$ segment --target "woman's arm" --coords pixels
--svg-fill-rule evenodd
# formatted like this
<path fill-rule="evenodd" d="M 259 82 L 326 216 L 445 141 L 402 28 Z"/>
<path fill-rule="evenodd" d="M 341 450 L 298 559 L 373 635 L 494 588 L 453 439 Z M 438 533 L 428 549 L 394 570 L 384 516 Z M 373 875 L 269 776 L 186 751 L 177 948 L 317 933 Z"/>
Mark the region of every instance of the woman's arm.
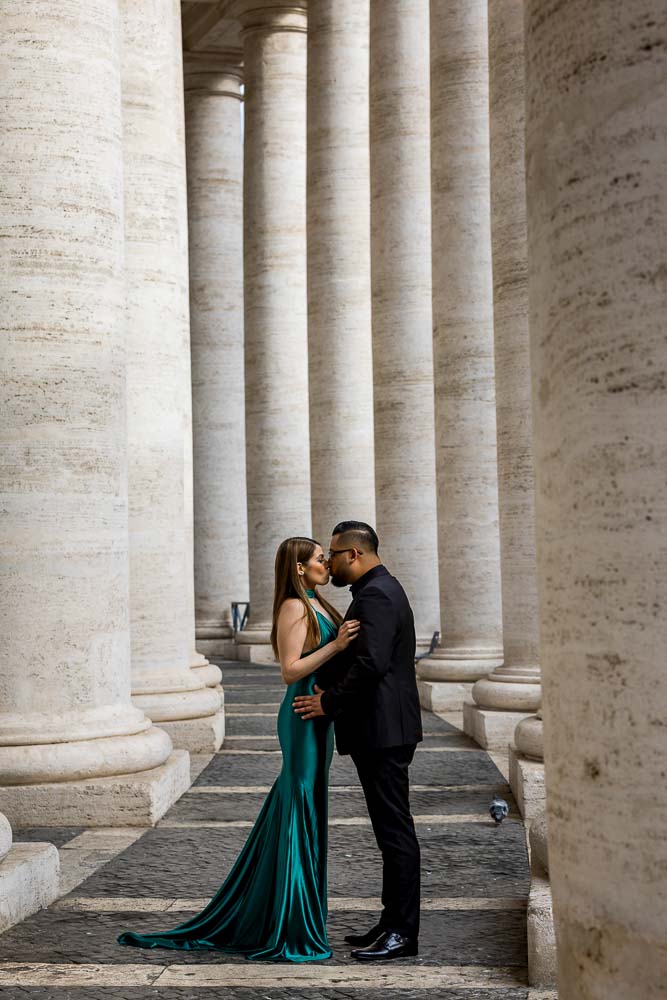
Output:
<path fill-rule="evenodd" d="M 319 667 L 347 646 L 357 633 L 359 623 L 347 622 L 341 627 L 342 635 L 305 656 L 300 657 L 307 637 L 307 614 L 301 601 L 295 598 L 289 598 L 283 604 L 279 612 L 277 638 L 282 680 L 287 684 L 291 684 L 311 674 Z"/>

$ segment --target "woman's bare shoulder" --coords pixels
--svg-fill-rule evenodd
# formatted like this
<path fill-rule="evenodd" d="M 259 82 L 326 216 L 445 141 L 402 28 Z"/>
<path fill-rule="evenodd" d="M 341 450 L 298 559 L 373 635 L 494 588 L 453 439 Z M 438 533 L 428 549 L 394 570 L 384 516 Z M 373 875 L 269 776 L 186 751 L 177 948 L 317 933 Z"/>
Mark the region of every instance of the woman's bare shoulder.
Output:
<path fill-rule="evenodd" d="M 298 598 L 292 597 L 284 600 L 279 609 L 279 616 L 291 621 L 297 620 L 305 616 L 307 613 L 302 601 Z"/>

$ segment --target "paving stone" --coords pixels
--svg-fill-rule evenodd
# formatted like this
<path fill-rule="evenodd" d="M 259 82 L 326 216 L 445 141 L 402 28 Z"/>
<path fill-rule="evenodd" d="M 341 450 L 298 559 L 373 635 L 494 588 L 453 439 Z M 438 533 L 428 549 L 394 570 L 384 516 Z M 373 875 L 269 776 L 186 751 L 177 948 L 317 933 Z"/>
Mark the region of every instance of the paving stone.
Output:
<path fill-rule="evenodd" d="M 237 710 L 235 706 L 240 703 L 243 704 L 251 704 L 265 702 L 272 702 L 279 705 L 285 692 L 277 687 L 262 687 L 252 686 L 246 690 L 235 688 L 225 688 L 225 703 L 228 710 L 233 711 Z"/>
<path fill-rule="evenodd" d="M 280 750 L 280 745 L 276 734 L 273 737 L 259 736 L 240 739 L 230 739 L 226 735 L 222 749 L 227 750 Z"/>
<path fill-rule="evenodd" d="M 417 752 L 409 771 L 411 784 L 459 785 L 470 784 L 504 783 L 505 779 L 486 753 L 481 751 L 474 751 L 437 753 Z M 332 783 L 354 784 L 356 771 L 350 757 L 335 757 L 332 766 Z"/>
<path fill-rule="evenodd" d="M 284 696 L 285 689 L 285 685 L 281 677 L 279 669 L 275 667 L 259 670 L 260 669 L 250 671 L 236 667 L 229 669 L 223 669 L 222 685 L 229 684 L 235 687 L 240 684 L 249 687 L 256 685 L 268 687 L 281 691 Z"/>
<path fill-rule="evenodd" d="M 422 890 L 425 897 L 527 898 L 529 875 L 523 827 L 514 821 L 495 828 L 486 814 L 494 791 L 486 787 L 447 792 L 438 787 L 412 792 L 412 812 L 424 815 L 480 815 L 480 822 L 418 825 L 422 856 Z M 69 894 L 86 897 L 171 898 L 210 897 L 220 885 L 248 835 L 249 828 L 155 827 Z M 0 936 L 0 961 L 156 966 L 209 964 L 213 962 L 246 963 L 242 957 L 206 952 L 149 951 L 119 947 L 115 938 L 122 929 L 146 931 L 172 928 L 189 917 L 187 913 L 85 912 L 53 909 L 42 911 Z M 224 750 L 274 750 L 278 753 L 217 753 L 196 781 L 199 787 L 272 785 L 283 763 L 277 742 L 259 738 L 276 734 L 276 717 L 252 715 L 261 702 L 281 702 L 285 692 L 275 666 L 257 666 L 213 659 L 222 668 L 228 714 L 226 735 L 251 737 L 226 743 Z M 526 910 L 448 910 L 423 912 L 419 957 L 395 965 L 512 967 L 522 979 L 526 962 Z M 445 752 L 419 752 L 411 769 L 411 784 L 430 786 L 504 785 L 504 778 L 484 751 L 463 749 L 474 745 L 451 723 L 424 712 L 425 748 L 451 748 Z M 227 1000 L 364 1000 L 417 1000 L 529 1000 L 527 987 L 403 989 L 317 988 L 276 986 L 224 988 Z M 379 896 L 381 883 L 381 860 L 370 827 L 331 826 L 329 833 L 329 898 Z M 265 798 L 264 793 L 190 794 L 180 799 L 166 817 L 176 821 L 254 820 Z M 2 987 L 1 1000 L 147 1000 L 157 995 L 158 986 Z M 365 930 L 373 921 L 373 912 L 335 910 L 328 920 L 335 965 L 355 964 L 342 937 L 350 931 Z M 361 789 L 330 793 L 330 817 L 367 817 Z M 46 840 L 61 846 L 83 831 L 78 827 L 15 830 L 15 840 Z M 334 755 L 330 785 L 359 786 L 356 771 L 350 758 Z M 169 1000 L 217 1000 L 221 989 L 164 987 L 160 992 Z M 239 717 L 233 706 L 246 704 Z M 514 807 L 509 791 L 503 795 Z"/>
<path fill-rule="evenodd" d="M 45 842 L 53 844 L 59 848 L 75 838 L 83 832 L 85 828 L 79 827 L 32 827 L 28 828 L 13 828 L 13 839 L 15 843 L 28 842 L 32 843 L 41 842 Z"/>
<path fill-rule="evenodd" d="M 255 709 L 244 709 L 242 714 L 238 714 L 233 705 L 228 705 L 226 715 L 226 737 L 242 735 L 258 735 L 271 736 L 277 734 L 277 709 L 263 707 Z M 467 736 L 453 728 L 427 732 L 418 747 L 424 748 L 440 746 L 469 748 L 479 750 L 479 746 Z"/>
<path fill-rule="evenodd" d="M 169 812 L 169 819 L 202 821 L 255 820 L 265 799 L 265 793 L 247 793 L 235 795 L 226 793 L 208 794 L 188 793 L 181 798 Z M 452 815 L 465 815 L 478 814 L 485 819 L 494 793 L 489 788 L 476 791 L 413 791 L 411 795 L 411 807 L 414 814 L 429 815 L 435 814 Z M 363 791 L 331 792 L 329 798 L 329 817 L 368 817 Z M 508 790 L 503 797 L 516 812 L 516 806 Z"/>
<path fill-rule="evenodd" d="M 209 764 L 201 773 L 197 779 L 196 785 L 216 785 L 235 786 L 272 785 L 281 770 L 281 754 L 231 755 L 223 753 L 217 753 Z"/>
<path fill-rule="evenodd" d="M 441 988 L 430 990 L 395 989 L 383 990 L 362 990 L 344 987 L 324 990 L 301 987 L 297 989 L 236 987 L 224 989 L 224 1000 L 375 1000 L 470 1000 L 528 1000 L 529 994 L 526 987 L 499 989 L 453 989 Z M 221 1000 L 221 990 L 204 988 L 198 989 L 169 988 L 168 992 L 154 987 L 130 987 L 124 988 L 114 987 L 78 987 L 70 989 L 64 988 L 12 987 L 2 989 L 2 1000 L 78 1000 L 154 1000 L 160 996 L 168 1000 Z"/>
<path fill-rule="evenodd" d="M 269 676 L 281 683 L 280 669 L 278 663 L 254 664 L 254 665 L 239 661 L 225 661 L 215 664 L 219 666 L 224 678 L 234 674 L 254 677 L 255 676 Z M 217 662 L 213 660 L 210 662 Z"/>
<path fill-rule="evenodd" d="M 284 695 L 284 690 L 274 687 L 259 685 L 251 685 L 247 686 L 240 684 L 237 686 L 224 686 L 224 693 L 225 703 L 227 710 L 234 711 L 234 705 L 237 703 L 247 704 L 255 702 L 259 703 L 264 702 L 280 703 Z"/>
<path fill-rule="evenodd" d="M 422 722 L 424 734 L 429 733 L 452 732 L 461 732 L 455 725 L 441 718 L 433 713 L 423 710 L 422 713 Z"/>
<path fill-rule="evenodd" d="M 217 890 L 248 836 L 248 828 L 179 828 L 157 827 L 143 835 L 138 841 L 77 887 L 76 896 L 151 896 L 176 898 L 183 895 L 185 885 L 189 896 L 210 897 Z M 505 824 L 497 828 L 486 820 L 479 823 L 445 825 L 438 827 L 420 827 L 419 836 L 422 852 L 422 882 L 424 895 L 441 896 L 511 897 L 526 896 L 528 891 L 528 868 L 523 828 L 520 823 Z M 379 896 L 381 872 L 380 859 L 371 829 L 364 827 L 331 827 L 329 834 L 329 891 L 332 896 Z"/>
<path fill-rule="evenodd" d="M 468 784 L 504 784 L 505 780 L 495 765 L 483 750 L 475 751 L 436 753 L 417 753 L 410 769 L 411 784 L 461 785 Z M 197 779 L 197 785 L 271 785 L 281 769 L 281 753 L 255 754 L 229 754 L 224 752 L 216 755 Z M 334 755 L 329 779 L 331 784 L 358 785 L 357 772 L 350 757 Z M 224 750 L 232 749 L 228 744 Z"/>
<path fill-rule="evenodd" d="M 207 952 L 171 952 L 164 949 L 147 950 L 120 946 L 115 939 L 122 931 L 131 930 L 141 933 L 167 931 L 186 921 L 193 914 L 183 913 L 176 914 L 98 913 L 50 910 L 42 911 L 0 936 L 0 962 L 138 964 L 194 964 L 215 961 L 219 954 Z M 409 964 L 426 965 L 468 965 L 522 967 L 526 965 L 526 917 L 523 911 L 431 911 L 423 914 L 420 938 L 420 955 Z M 329 915 L 328 933 L 336 964 L 356 964 L 344 939 L 344 934 L 367 929 L 373 922 L 373 915 L 368 913 L 335 912 Z M 246 962 L 243 956 L 224 954 L 224 962 Z"/>
<path fill-rule="evenodd" d="M 226 712 L 225 725 L 225 736 L 244 735 L 275 735 L 277 730 L 277 714 L 253 715 L 249 715 L 237 716 Z"/>
<path fill-rule="evenodd" d="M 269 674 L 248 675 L 243 673 L 238 672 L 232 674 L 223 676 L 222 685 L 225 690 L 229 684 L 234 691 L 248 691 L 253 689 L 262 689 L 269 690 L 278 695 L 279 699 L 284 695 L 284 686 L 280 680 L 275 675 Z"/>
<path fill-rule="evenodd" d="M 479 745 L 474 741 L 463 733 L 456 730 L 430 733 L 432 732 L 425 733 L 423 739 L 418 745 L 419 750 L 438 747 L 442 747 L 454 749 L 458 748 L 479 751 Z"/>

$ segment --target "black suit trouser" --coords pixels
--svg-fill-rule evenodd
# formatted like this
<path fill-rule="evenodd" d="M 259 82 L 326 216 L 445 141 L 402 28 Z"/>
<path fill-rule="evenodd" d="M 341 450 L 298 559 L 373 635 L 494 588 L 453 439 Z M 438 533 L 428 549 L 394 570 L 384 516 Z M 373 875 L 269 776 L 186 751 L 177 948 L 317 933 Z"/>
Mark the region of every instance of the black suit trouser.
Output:
<path fill-rule="evenodd" d="M 352 757 L 360 778 L 376 840 L 383 858 L 382 911 L 380 926 L 414 939 L 418 939 L 420 910 L 420 850 L 410 809 L 408 768 L 414 756 L 415 745 L 352 752 Z"/>

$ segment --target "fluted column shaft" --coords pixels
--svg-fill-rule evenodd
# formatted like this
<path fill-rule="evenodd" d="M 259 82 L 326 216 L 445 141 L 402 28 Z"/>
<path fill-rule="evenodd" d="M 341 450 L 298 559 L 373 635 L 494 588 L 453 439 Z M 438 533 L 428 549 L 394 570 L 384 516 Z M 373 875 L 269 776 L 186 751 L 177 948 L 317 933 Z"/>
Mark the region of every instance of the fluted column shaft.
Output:
<path fill-rule="evenodd" d="M 538 614 L 534 508 L 534 493 L 527 281 L 527 249 L 524 148 L 525 114 L 523 0 L 489 0 L 488 11 L 489 62 L 491 219 L 494 310 L 494 340 L 501 581 L 504 665 L 474 685 L 472 697 L 481 708 L 531 712 L 539 707 L 541 697 L 538 652 Z"/>
<path fill-rule="evenodd" d="M 2 354 L 5 397 L 2 401 L 2 559 L 0 673 L 0 784 L 28 785 L 140 771 L 165 762 L 172 744 L 130 701 L 130 666 L 125 421 L 125 356 L 123 276 L 123 212 L 119 21 L 117 0 L 102 0 L 94 5 L 75 0 L 63 6 L 40 1 L 29 5 L 11 0 L 0 11 L 3 65 L 0 89 L 3 107 L 2 177 L 2 224 L 4 264 L 0 281 L 4 332 Z M 21 807 L 21 789 L 14 789 L 12 818 Z"/>
<path fill-rule="evenodd" d="M 271 5 L 246 0 L 236 5 L 243 29 L 245 91 L 244 182 L 244 226 L 246 430 L 250 591 L 251 617 L 248 629 L 241 636 L 245 644 L 268 644 L 273 602 L 273 568 L 277 546 L 285 536 L 311 534 L 307 337 L 305 161 L 306 149 L 306 18 L 304 2 Z"/>
<path fill-rule="evenodd" d="M 429 66 L 429 6 L 417 0 L 371 0 L 370 73 L 371 210 L 374 404 L 375 412 L 375 465 L 377 524 L 383 559 L 403 583 L 413 606 L 418 643 L 423 646 L 439 627 L 440 617 L 437 544 L 431 283 Z"/>
<path fill-rule="evenodd" d="M 371 329 L 368 115 L 368 34 L 369 0 L 310 0 L 308 12 L 307 157 L 308 315 L 311 480 L 313 535 L 326 547 L 336 522 L 350 517 L 375 524 L 375 498 L 373 456 L 373 391 Z M 332 590 L 328 596 L 343 609 L 349 604 L 349 592 Z"/>
<path fill-rule="evenodd" d="M 187 53 L 185 67 L 185 95 L 189 236 L 194 472 L 194 566 L 197 644 L 204 652 L 222 653 L 231 635 L 231 600 L 248 600 L 248 545 L 247 526 L 243 339 L 243 250 L 242 183 L 243 164 L 240 109 L 241 53 L 232 51 L 218 55 Z"/>
<path fill-rule="evenodd" d="M 545 757 L 549 827 L 549 867 L 554 900 L 561 1000 L 621 1000 L 661 996 L 667 977 L 664 935 L 667 924 L 667 842 L 662 834 L 667 806 L 667 786 L 664 779 L 667 699 L 663 654 L 667 641 L 667 511 L 665 505 L 665 469 L 667 465 L 667 349 L 665 338 L 667 87 L 665 52 L 667 10 L 660 0 L 594 5 L 526 0 L 527 187 L 529 248 L 529 291 L 535 434 L 536 510 Z"/>
<path fill-rule="evenodd" d="M 434 367 L 442 639 L 434 656 L 422 662 L 419 676 L 430 681 L 474 681 L 502 662 L 493 345 L 493 318 L 489 194 L 488 49 L 486 0 L 433 0 L 431 7 L 431 66 Z"/>
<path fill-rule="evenodd" d="M 213 716 L 220 708 L 220 697 L 189 669 L 194 637 L 194 615 L 189 598 L 185 484 L 185 454 L 187 449 L 189 365 L 186 360 L 189 349 L 186 190 L 185 176 L 180 5 L 174 0 L 153 0 L 140 4 L 123 0 L 123 106 L 127 314 L 128 320 L 128 413 L 130 584 L 133 687 L 134 703 L 144 709 L 155 722 L 171 723 Z M 195 750 L 204 748 L 188 741 L 187 727 L 178 729 L 178 744 Z"/>

